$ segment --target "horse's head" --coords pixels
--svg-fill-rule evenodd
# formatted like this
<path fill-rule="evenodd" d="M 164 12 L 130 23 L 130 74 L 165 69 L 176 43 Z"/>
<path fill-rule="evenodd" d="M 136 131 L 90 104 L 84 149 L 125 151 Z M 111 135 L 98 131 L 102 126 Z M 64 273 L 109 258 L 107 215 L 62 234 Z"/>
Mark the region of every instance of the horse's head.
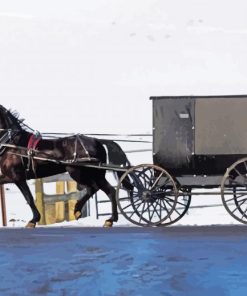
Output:
<path fill-rule="evenodd" d="M 22 129 L 21 125 L 21 121 L 17 118 L 19 117 L 13 113 L 4 107 L 5 106 L 0 105 L 0 129 L 5 129 L 20 130 Z"/>

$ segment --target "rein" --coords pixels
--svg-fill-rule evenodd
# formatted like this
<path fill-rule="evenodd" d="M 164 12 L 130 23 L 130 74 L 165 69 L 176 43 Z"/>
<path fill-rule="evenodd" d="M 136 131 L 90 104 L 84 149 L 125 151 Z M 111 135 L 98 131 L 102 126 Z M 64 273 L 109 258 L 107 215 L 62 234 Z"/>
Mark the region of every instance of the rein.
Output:
<path fill-rule="evenodd" d="M 42 138 L 40 134 L 32 134 L 29 139 L 27 147 L 20 146 L 8 143 L 1 143 L 0 141 L 0 147 L 3 147 L 4 149 L 9 148 L 19 150 L 24 150 L 25 154 L 20 153 L 16 152 L 7 152 L 7 153 L 20 156 L 28 159 L 27 171 L 29 171 L 32 164 L 32 168 L 35 174 L 35 169 L 33 160 L 39 160 L 51 162 L 58 164 L 76 164 L 84 162 L 90 162 L 92 161 L 97 163 L 98 159 L 91 157 L 84 144 L 81 138 L 80 138 L 78 134 L 75 139 L 74 148 L 73 159 L 67 160 L 65 161 L 61 160 L 51 159 L 49 154 L 48 153 L 47 157 L 41 157 L 37 155 L 40 153 L 45 154 L 47 154 L 36 149 L 38 145 L 38 144 Z M 86 155 L 86 157 L 78 157 L 77 154 L 77 148 L 79 144 L 83 149 Z"/>
<path fill-rule="evenodd" d="M 126 172 L 128 168 L 111 165 L 109 165 L 98 163 L 98 159 L 94 158 L 86 158 L 88 157 L 77 159 L 77 162 L 73 162 L 73 160 L 58 160 L 47 158 L 46 158 L 35 156 L 32 157 L 37 160 L 46 161 L 58 164 L 66 165 L 81 166 L 92 168 L 101 169 L 103 170 L 118 171 Z M 7 152 L 8 154 L 17 155 L 23 157 L 28 157 L 27 155 L 23 155 L 19 153 L 11 152 Z M 92 164 L 92 162 L 96 162 L 98 164 Z"/>

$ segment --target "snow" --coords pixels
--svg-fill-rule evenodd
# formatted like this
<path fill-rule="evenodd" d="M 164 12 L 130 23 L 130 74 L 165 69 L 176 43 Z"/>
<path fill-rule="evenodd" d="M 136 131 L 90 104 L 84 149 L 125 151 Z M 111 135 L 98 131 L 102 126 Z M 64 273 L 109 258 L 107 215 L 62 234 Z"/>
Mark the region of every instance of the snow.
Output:
<path fill-rule="evenodd" d="M 223 206 L 220 195 L 206 195 L 199 194 L 192 196 L 192 201 L 189 209 L 186 215 L 174 225 L 178 226 L 181 225 L 185 226 L 202 225 L 226 225 L 241 224 L 229 215 Z M 8 227 L 24 227 L 31 218 L 31 211 L 18 190 L 14 185 L 7 185 L 8 190 L 6 192 L 6 199 Z M 90 198 L 90 216 L 78 220 L 61 222 L 44 226 L 42 225 L 36 227 L 103 227 L 105 220 L 108 216 L 100 216 L 97 220 L 96 213 L 95 198 Z M 118 222 L 114 223 L 114 227 L 121 227 L 126 226 L 130 227 L 137 226 L 127 221 L 120 213 Z M 110 213 L 110 203 L 99 204 L 99 213 Z M 98 193 L 98 198 L 107 199 L 106 195 L 103 193 Z M 34 194 L 34 186 L 33 182 L 29 182 L 30 187 Z M 17 220 L 13 222 L 9 221 L 12 219 Z M 200 189 L 195 192 L 200 193 Z M 210 193 L 210 190 L 206 191 Z M 49 193 L 55 193 L 54 191 Z"/>
<path fill-rule="evenodd" d="M 17 110 L 30 126 L 42 132 L 151 133 L 152 127 L 152 107 L 148 97 L 158 95 L 202 95 L 247 94 L 247 58 L 247 20 L 245 14 L 247 4 L 245 0 L 214 1 L 200 0 L 174 1 L 150 0 L 92 0 L 87 2 L 78 0 L 67 1 L 63 0 L 12 1 L 0 0 L 0 90 L 1 102 L 5 107 Z M 194 225 L 235 223 L 222 206 L 214 208 L 192 209 L 178 224 Z M 7 185 L 6 197 L 8 218 L 20 220 L 14 223 L 15 227 L 24 225 L 31 217 L 31 213 L 23 198 L 12 185 Z M 129 155 L 133 164 L 152 162 L 151 152 Z M 192 205 L 216 203 L 221 204 L 219 197 L 194 197 Z M 82 219 L 74 224 L 95 226 L 103 223 L 94 217 Z M 133 147 L 122 145 L 129 150 Z M 30 185 L 34 191 L 32 181 Z"/>

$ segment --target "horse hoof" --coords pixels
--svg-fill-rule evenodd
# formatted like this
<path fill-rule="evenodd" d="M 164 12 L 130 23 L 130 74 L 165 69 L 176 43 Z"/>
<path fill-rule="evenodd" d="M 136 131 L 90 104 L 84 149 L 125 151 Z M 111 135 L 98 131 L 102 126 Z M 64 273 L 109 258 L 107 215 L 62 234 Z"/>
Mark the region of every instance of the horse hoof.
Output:
<path fill-rule="evenodd" d="M 103 226 L 104 227 L 108 228 L 111 227 L 112 227 L 113 223 L 112 221 L 106 220 Z"/>
<path fill-rule="evenodd" d="M 35 228 L 36 224 L 37 223 L 29 222 L 28 223 L 25 227 L 26 228 L 31 228 L 29 229 L 34 228 Z"/>
<path fill-rule="evenodd" d="M 77 220 L 82 217 L 82 213 L 80 211 L 76 211 L 74 214 L 74 215 L 76 219 Z"/>

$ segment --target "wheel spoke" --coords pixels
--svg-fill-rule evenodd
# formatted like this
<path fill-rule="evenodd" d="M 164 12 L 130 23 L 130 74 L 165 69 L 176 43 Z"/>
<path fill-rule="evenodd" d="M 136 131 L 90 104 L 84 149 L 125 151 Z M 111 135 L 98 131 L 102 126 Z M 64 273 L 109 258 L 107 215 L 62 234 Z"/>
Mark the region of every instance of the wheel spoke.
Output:
<path fill-rule="evenodd" d="M 229 168 L 226 172 L 224 177 L 222 181 L 221 192 L 222 200 L 225 207 L 229 214 L 234 218 L 240 222 L 247 224 L 247 157 L 237 161 L 231 166 Z M 233 195 L 229 198 L 228 194 L 232 194 Z"/>
<path fill-rule="evenodd" d="M 234 170 L 238 175 L 242 177 L 242 175 L 235 167 Z"/>
<path fill-rule="evenodd" d="M 170 216 L 166 205 L 164 201 L 165 200 L 162 200 L 163 206 L 164 204 L 164 209 L 166 210 L 169 220 L 172 221 L 171 216 L 171 214 Z"/>
<path fill-rule="evenodd" d="M 242 216 L 242 220 L 245 216 L 247 211 L 247 205 L 245 211 L 243 211 Z"/>
<path fill-rule="evenodd" d="M 156 206 L 154 210 L 159 218 L 160 219 L 161 219 L 161 215 L 157 209 L 157 207 L 159 204 L 158 205 L 158 200 L 156 200 Z"/>
<path fill-rule="evenodd" d="M 144 211 L 146 203 L 144 200 L 142 211 L 139 218 L 139 220 L 140 218 L 139 223 L 141 222 Z"/>
<path fill-rule="evenodd" d="M 136 211 L 133 211 L 131 215 L 128 217 L 131 218 L 135 213 L 136 215 Z M 142 203 L 141 201 L 140 204 L 134 209 L 137 210 L 138 210 L 139 206 L 140 207 Z"/>
<path fill-rule="evenodd" d="M 142 201 L 138 200 L 134 202 L 129 204 L 129 205 L 126 206 L 122 208 L 124 210 L 131 206 L 133 207 L 133 205 L 136 205 L 139 201 L 141 205 Z"/>
<path fill-rule="evenodd" d="M 157 202 L 155 206 L 155 208 L 152 204 L 153 208 L 153 212 L 151 218 L 150 216 L 150 220 L 151 222 L 154 215 L 157 205 Z"/>
<path fill-rule="evenodd" d="M 163 184 L 159 185 L 156 186 L 156 190 L 159 189 L 165 188 L 166 186 L 166 184 L 167 186 L 170 182 L 172 187 L 172 185 L 171 180 L 167 177 L 166 176 L 166 180 Z"/>
<path fill-rule="evenodd" d="M 162 176 L 163 174 L 163 172 L 161 172 L 157 179 L 155 181 L 150 189 L 151 190 L 155 187 Z"/>
<path fill-rule="evenodd" d="M 116 194 L 117 203 L 120 211 L 126 219 L 135 224 L 143 226 L 148 225 L 153 226 L 161 224 L 173 211 L 176 205 L 178 192 L 176 186 L 176 184 L 170 175 L 163 169 L 155 165 L 140 165 L 129 169 L 123 174 L 117 187 Z M 124 183 L 129 190 L 124 192 L 121 188 L 126 189 Z M 185 207 L 181 201 L 179 205 L 181 207 Z M 168 221 L 172 224 L 172 219 Z"/>

